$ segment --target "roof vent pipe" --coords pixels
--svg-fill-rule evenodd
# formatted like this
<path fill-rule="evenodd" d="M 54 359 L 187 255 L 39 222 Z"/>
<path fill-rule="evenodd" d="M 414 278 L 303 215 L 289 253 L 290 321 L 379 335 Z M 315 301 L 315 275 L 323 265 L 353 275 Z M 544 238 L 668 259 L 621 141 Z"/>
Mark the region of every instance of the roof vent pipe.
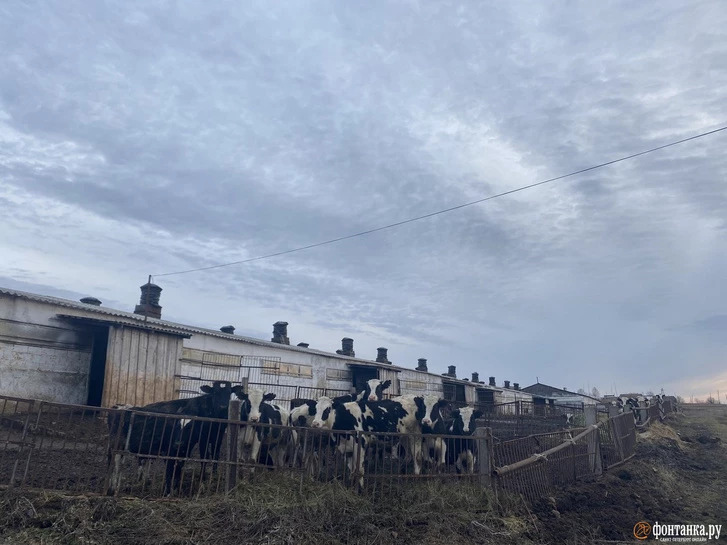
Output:
<path fill-rule="evenodd" d="M 232 335 L 233 333 L 234 335 L 235 327 L 231 325 L 227 325 L 220 328 L 220 331 L 224 333 Z"/>
<path fill-rule="evenodd" d="M 308 348 L 309 347 L 309 343 L 301 342 L 296 346 L 304 348 Z"/>
<path fill-rule="evenodd" d="M 134 313 L 140 315 L 160 319 L 162 308 L 159 304 L 161 290 L 163 289 L 159 286 L 148 282 L 140 287 L 141 291 L 140 304 L 135 307 Z"/>
<path fill-rule="evenodd" d="M 81 302 L 88 305 L 97 306 L 101 306 L 102 302 L 98 299 L 94 297 L 85 297 L 80 299 L 80 303 Z"/>
<path fill-rule="evenodd" d="M 520 390 L 520 386 L 519 383 L 513 383 L 513 385 L 514 389 L 519 391 Z"/>
<path fill-rule="evenodd" d="M 418 364 L 416 368 L 417 372 L 418 371 L 428 372 L 427 363 L 427 359 L 423 358 L 419 358 L 418 360 Z"/>
<path fill-rule="evenodd" d="M 351 357 L 355 357 L 355 353 L 353 349 L 353 338 L 344 337 L 341 342 L 342 342 L 342 346 L 341 350 L 337 350 L 336 353 L 340 355 L 343 355 Z"/>
<path fill-rule="evenodd" d="M 280 321 L 273 324 L 273 336 L 271 340 L 272 342 L 280 344 L 289 345 L 290 341 L 287 335 L 287 330 L 288 322 Z"/>
<path fill-rule="evenodd" d="M 448 365 L 448 370 L 447 375 L 453 378 L 456 378 L 456 366 L 452 365 L 450 365 L 449 367 Z"/>
<path fill-rule="evenodd" d="M 510 387 L 510 382 L 509 380 L 505 380 L 504 383 L 504 387 L 507 389 L 511 388 Z"/>
<path fill-rule="evenodd" d="M 472 376 L 471 378 L 472 382 L 477 383 L 479 383 L 479 374 L 476 372 L 472 372 Z"/>
<path fill-rule="evenodd" d="M 381 347 L 377 348 L 377 355 L 376 362 L 383 363 L 391 364 L 391 363 L 388 359 L 388 349 L 384 347 Z"/>
<path fill-rule="evenodd" d="M 489 386 L 496 386 L 496 381 L 494 376 L 490 376 L 489 379 Z"/>

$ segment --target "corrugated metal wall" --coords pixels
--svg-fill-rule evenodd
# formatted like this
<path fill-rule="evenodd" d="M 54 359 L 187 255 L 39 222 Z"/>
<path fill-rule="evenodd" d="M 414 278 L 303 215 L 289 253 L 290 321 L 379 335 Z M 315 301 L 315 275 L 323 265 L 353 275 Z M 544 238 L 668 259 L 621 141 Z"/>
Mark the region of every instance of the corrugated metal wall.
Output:
<path fill-rule="evenodd" d="M 181 369 L 182 337 L 121 326 L 110 326 L 104 382 L 103 405 L 107 407 L 118 404 L 125 404 L 140 406 L 159 401 L 175 399 Z"/>

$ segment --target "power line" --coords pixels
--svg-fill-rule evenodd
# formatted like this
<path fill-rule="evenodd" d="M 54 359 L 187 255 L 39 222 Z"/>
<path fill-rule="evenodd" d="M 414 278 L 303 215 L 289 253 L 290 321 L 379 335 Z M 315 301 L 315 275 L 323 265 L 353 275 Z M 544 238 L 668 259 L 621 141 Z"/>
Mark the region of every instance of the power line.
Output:
<path fill-rule="evenodd" d="M 243 264 L 306 250 L 358 237 L 393 228 L 425 219 L 457 210 L 487 201 L 515 193 L 598 169 L 638 157 L 727 130 L 727 125 L 719 128 L 626 156 L 541 181 L 444 209 L 363 231 L 303 246 L 246 259 L 203 267 L 153 275 L 153 277 L 159 277 L 184 274 L 215 269 L 235 265 Z"/>

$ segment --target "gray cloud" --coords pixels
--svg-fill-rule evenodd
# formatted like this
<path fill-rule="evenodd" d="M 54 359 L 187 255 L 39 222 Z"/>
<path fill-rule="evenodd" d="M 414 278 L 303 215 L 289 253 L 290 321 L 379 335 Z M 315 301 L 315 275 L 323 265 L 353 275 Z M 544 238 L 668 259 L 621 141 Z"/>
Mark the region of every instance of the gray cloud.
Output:
<path fill-rule="evenodd" d="M 727 44 L 720 38 L 727 16 L 720 2 L 689 3 L 584 5 L 527 3 L 483 5 L 478 2 L 318 4 L 223 3 L 208 7 L 147 2 L 88 5 L 82 2 L 6 4 L 0 11 L 0 203 L 5 211 L 0 246 L 8 259 L 0 275 L 78 293 L 87 289 L 131 307 L 146 275 L 234 261 L 352 233 L 468 201 L 664 143 L 727 120 Z M 233 321 L 241 332 L 268 337 L 268 323 L 284 318 L 316 347 L 334 350 L 343 334 L 356 334 L 357 353 L 375 355 L 375 347 L 388 343 L 397 364 L 428 356 L 435 371 L 455 362 L 463 374 L 476 370 L 525 383 L 537 376 L 559 385 L 656 389 L 652 372 L 633 376 L 635 363 L 677 382 L 695 367 L 704 376 L 723 366 L 717 345 L 700 343 L 702 327 L 672 328 L 720 314 L 724 308 L 726 178 L 723 134 L 588 174 L 384 232 L 267 261 L 189 275 L 161 277 L 165 310 L 181 320 L 214 327 Z"/>

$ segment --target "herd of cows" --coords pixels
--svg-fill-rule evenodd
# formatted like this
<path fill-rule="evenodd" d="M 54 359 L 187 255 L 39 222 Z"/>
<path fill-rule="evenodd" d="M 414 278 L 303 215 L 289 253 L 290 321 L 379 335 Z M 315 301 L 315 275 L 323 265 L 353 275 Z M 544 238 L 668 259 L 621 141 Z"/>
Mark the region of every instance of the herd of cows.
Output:
<path fill-rule="evenodd" d="M 657 405 L 662 405 L 663 402 L 668 400 L 676 403 L 676 398 L 672 396 L 654 395 L 648 397 L 641 395 L 635 395 L 631 396 L 621 396 L 613 398 L 609 402 L 617 408 L 620 414 L 631 410 L 637 423 L 641 418 L 641 409 L 647 409 L 652 406 Z"/>
<path fill-rule="evenodd" d="M 114 474 L 118 474 L 121 452 L 129 452 L 138 456 L 140 470 L 145 460 L 158 457 L 166 460 L 164 493 L 179 489 L 183 466 L 197 446 L 204 474 L 206 462 L 217 462 L 228 424 L 211 419 L 228 420 L 230 401 L 238 400 L 240 425 L 237 443 L 238 461 L 269 466 L 306 468 L 312 474 L 326 456 L 323 451 L 345 457 L 347 469 L 362 487 L 365 464 L 384 455 L 397 462 L 399 470 L 418 475 L 431 468 L 435 473 L 453 467 L 457 473 L 473 473 L 477 456 L 477 442 L 472 438 L 482 412 L 471 407 L 454 408 L 438 395 L 404 395 L 384 400 L 384 393 L 391 383 L 371 378 L 360 392 L 335 398 L 302 399 L 292 400 L 291 409 L 274 404 L 275 394 L 222 381 L 201 387 L 201 395 L 191 398 L 159 402 L 141 407 L 122 406 L 109 413 L 109 464 L 115 463 Z M 642 410 L 667 399 L 660 396 L 621 396 L 610 401 L 620 413 L 632 411 L 637 422 L 643 417 Z M 566 423 L 573 416 L 567 413 Z M 114 490 L 115 477 L 110 491 Z"/>
<path fill-rule="evenodd" d="M 413 474 L 420 474 L 424 466 L 438 468 L 453 464 L 458 473 L 473 473 L 476 455 L 476 443 L 472 438 L 481 412 L 470 407 L 452 409 L 448 402 L 435 395 L 405 395 L 384 400 L 383 393 L 391 383 L 372 378 L 359 393 L 334 398 L 304 399 L 294 400 L 290 409 L 274 404 L 275 394 L 218 381 L 201 387 L 202 394 L 192 398 L 159 402 L 141 407 L 119 406 L 109 414 L 109 463 L 116 463 L 114 475 L 118 474 L 121 451 L 138 455 L 140 469 L 145 459 L 159 457 L 166 459 L 165 495 L 179 489 L 183 465 L 196 446 L 202 461 L 215 461 L 219 457 L 227 423 L 203 419 L 227 419 L 230 401 L 239 400 L 241 425 L 238 442 L 241 461 L 266 465 L 308 467 L 318 458 L 312 444 L 344 456 L 350 473 L 362 487 L 366 457 L 387 455 L 404 464 L 413 464 Z M 117 479 L 113 478 L 110 489 L 112 493 Z M 308 449 L 299 448 L 305 439 Z M 314 435 L 318 441 L 307 441 Z"/>

